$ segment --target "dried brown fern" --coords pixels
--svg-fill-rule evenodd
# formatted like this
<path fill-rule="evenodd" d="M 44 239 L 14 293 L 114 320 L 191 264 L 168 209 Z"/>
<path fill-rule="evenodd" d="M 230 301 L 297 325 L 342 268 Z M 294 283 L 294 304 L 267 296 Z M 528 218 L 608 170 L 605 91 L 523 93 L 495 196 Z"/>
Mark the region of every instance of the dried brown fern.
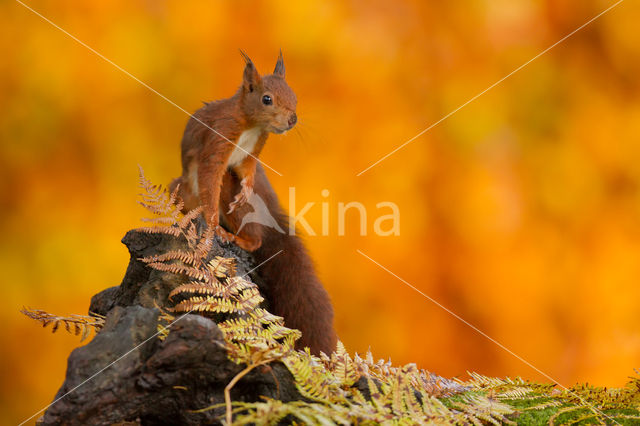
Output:
<path fill-rule="evenodd" d="M 154 215 L 152 218 L 144 218 L 143 221 L 162 226 L 170 225 L 178 222 L 183 206 L 183 202 L 177 198 L 178 186 L 171 194 L 161 185 L 155 185 L 145 177 L 142 167 L 139 166 L 139 185 L 143 192 L 139 194 L 142 199 L 137 202 Z"/>
<path fill-rule="evenodd" d="M 184 237 L 187 243 L 187 248 L 149 256 L 138 259 L 150 267 L 165 272 L 184 275 L 194 280 L 206 283 L 211 281 L 213 277 L 223 277 L 234 269 L 233 260 L 218 258 L 211 261 L 213 269 L 206 266 L 206 259 L 213 244 L 214 234 L 213 230 L 207 227 L 200 234 L 194 221 L 203 212 L 201 207 L 194 209 L 183 215 L 179 212 L 183 206 L 182 202 L 176 200 L 177 188 L 171 195 L 159 185 L 153 185 L 144 175 L 140 168 L 140 185 L 144 191 L 141 195 L 142 199 L 140 203 L 156 217 L 142 220 L 154 222 L 155 226 L 138 228 L 139 231 L 147 233 L 160 233 L 178 237 Z"/>
<path fill-rule="evenodd" d="M 251 288 L 233 295 L 229 292 L 218 297 L 211 297 L 193 296 L 176 304 L 171 310 L 172 312 L 181 313 L 197 312 L 220 313 L 238 313 L 243 314 L 248 312 L 264 300 L 262 299 L 257 288 Z"/>
<path fill-rule="evenodd" d="M 192 294 L 213 296 L 218 295 L 221 291 L 221 285 L 212 284 L 206 284 L 199 281 L 192 281 L 185 284 L 180 285 L 172 290 L 169 295 L 169 299 L 173 299 L 176 295 L 183 295 L 187 294 L 192 295 Z"/>
<path fill-rule="evenodd" d="M 183 216 L 178 222 L 177 220 L 177 224 L 180 229 L 186 229 L 192 222 L 195 219 L 199 216 L 202 211 L 202 207 L 201 206 L 191 210 L 185 214 Z M 195 231 L 195 226 L 194 229 Z"/>
<path fill-rule="evenodd" d="M 147 226 L 138 228 L 139 231 L 147 233 L 158 233 L 170 235 L 177 237 L 184 236 L 191 248 L 195 247 L 198 237 L 197 229 L 193 221 L 199 216 L 202 211 L 201 207 L 196 208 L 183 215 L 181 212 L 184 206 L 183 201 L 177 196 L 179 187 L 176 187 L 171 194 L 161 185 L 156 185 L 146 178 L 141 167 L 139 167 L 139 185 L 142 190 L 138 203 L 151 213 L 152 216 L 140 219 L 144 222 L 150 223 L 151 226 Z"/>
<path fill-rule="evenodd" d="M 206 278 L 206 272 L 204 272 L 200 269 L 193 267 L 184 265 L 177 263 L 152 262 L 147 265 L 153 268 L 164 272 L 168 272 L 176 274 L 182 274 L 187 276 L 193 279 L 202 280 Z"/>
<path fill-rule="evenodd" d="M 226 276 L 234 277 L 236 273 L 236 260 L 232 258 L 226 258 L 219 256 L 217 256 L 209 262 L 208 267 L 209 269 L 215 277 L 222 278 Z"/>
<path fill-rule="evenodd" d="M 81 337 L 82 342 L 90 335 L 92 329 L 97 333 L 103 326 L 106 318 L 93 312 L 90 316 L 78 315 L 72 315 L 68 317 L 54 315 L 45 311 L 23 307 L 20 312 L 28 317 L 38 321 L 45 327 L 51 325 L 51 330 L 54 334 L 62 325 L 67 332 Z"/>
<path fill-rule="evenodd" d="M 193 252 L 182 250 L 171 250 L 161 254 L 144 257 L 139 260 L 149 264 L 161 262 L 167 262 L 173 260 L 178 260 L 184 263 L 191 265 L 197 265 L 200 263 L 200 259 L 195 256 Z"/>

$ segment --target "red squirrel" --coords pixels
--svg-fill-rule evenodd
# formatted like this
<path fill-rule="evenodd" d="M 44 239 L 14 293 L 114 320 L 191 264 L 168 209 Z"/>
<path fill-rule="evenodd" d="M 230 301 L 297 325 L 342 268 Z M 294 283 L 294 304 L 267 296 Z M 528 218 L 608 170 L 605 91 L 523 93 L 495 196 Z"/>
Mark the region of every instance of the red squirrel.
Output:
<path fill-rule="evenodd" d="M 296 110 L 297 100 L 295 94 L 285 81 L 285 67 L 281 51 L 273 74 L 261 76 L 248 56 L 241 52 L 246 62 L 241 86 L 231 98 L 206 103 L 189 119 L 182 140 L 182 176 L 174 180 L 169 187 L 172 191 L 179 185 L 178 192 L 184 203 L 185 212 L 202 205 L 205 219 L 223 240 L 232 241 L 245 250 L 253 252 L 268 291 L 266 297 L 273 313 L 282 317 L 288 327 L 300 330 L 303 334 L 295 346 L 300 349 L 308 346 L 313 354 L 321 352 L 328 354 L 335 350 L 337 340 L 333 325 L 333 309 L 328 295 L 317 276 L 312 261 L 300 239 L 295 235 L 289 235 L 288 217 L 280 206 L 278 199 L 257 159 L 267 139 L 269 132 L 279 134 L 289 131 L 297 122 Z M 265 226 L 257 222 L 242 223 L 245 214 L 255 212 L 248 201 L 256 199 L 255 194 L 263 201 L 275 226 Z"/>

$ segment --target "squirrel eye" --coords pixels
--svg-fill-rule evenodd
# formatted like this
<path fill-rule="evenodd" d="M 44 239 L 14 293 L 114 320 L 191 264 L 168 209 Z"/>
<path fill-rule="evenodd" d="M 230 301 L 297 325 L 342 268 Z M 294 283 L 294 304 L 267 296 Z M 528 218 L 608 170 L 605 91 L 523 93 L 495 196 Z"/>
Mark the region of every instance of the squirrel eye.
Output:
<path fill-rule="evenodd" d="M 273 101 L 272 100 L 271 96 L 267 95 L 264 95 L 262 98 L 262 100 L 263 104 L 267 105 L 271 105 Z"/>

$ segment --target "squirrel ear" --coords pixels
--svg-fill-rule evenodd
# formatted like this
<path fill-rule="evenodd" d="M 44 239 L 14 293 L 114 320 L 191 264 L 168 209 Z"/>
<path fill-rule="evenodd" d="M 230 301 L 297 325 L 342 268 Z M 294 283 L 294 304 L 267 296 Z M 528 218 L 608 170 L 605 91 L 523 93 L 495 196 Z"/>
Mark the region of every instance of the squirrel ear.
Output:
<path fill-rule="evenodd" d="M 243 85 L 246 90 L 250 92 L 254 90 L 256 86 L 260 84 L 261 80 L 260 76 L 256 68 L 250 58 L 241 50 L 239 51 L 245 60 L 246 63 L 243 76 Z"/>
<path fill-rule="evenodd" d="M 281 76 L 279 77 L 285 78 L 285 68 L 282 54 L 282 50 L 281 49 L 279 55 L 274 71 L 274 75 Z"/>

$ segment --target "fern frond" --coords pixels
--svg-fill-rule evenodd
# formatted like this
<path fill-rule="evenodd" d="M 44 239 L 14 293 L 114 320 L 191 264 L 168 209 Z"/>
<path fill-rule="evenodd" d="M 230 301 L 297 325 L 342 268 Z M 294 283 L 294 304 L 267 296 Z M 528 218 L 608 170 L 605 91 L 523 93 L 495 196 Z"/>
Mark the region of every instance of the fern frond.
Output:
<path fill-rule="evenodd" d="M 164 234 L 176 237 L 179 237 L 183 234 L 179 228 L 172 226 L 154 226 L 152 227 L 139 227 L 134 230 L 145 233 L 154 234 Z"/>
<path fill-rule="evenodd" d="M 190 247 L 194 248 L 194 255 L 204 260 L 208 255 L 211 249 L 214 240 L 214 236 L 215 232 L 212 228 L 207 227 L 202 234 L 198 236 L 197 230 L 195 224 L 191 223 L 188 228 L 186 235 Z"/>
<path fill-rule="evenodd" d="M 227 298 L 215 297 L 205 297 L 195 296 L 180 302 L 171 309 L 174 312 L 199 312 L 222 313 L 244 313 L 248 310 L 256 306 L 263 300 L 257 289 L 250 289 L 244 292 L 235 300 Z"/>
<path fill-rule="evenodd" d="M 342 342 L 338 340 L 336 351 L 331 354 L 329 368 L 333 373 L 335 377 L 339 379 L 345 386 L 352 386 L 360 377 L 360 375 L 356 368 L 355 364 L 346 350 Z"/>
<path fill-rule="evenodd" d="M 333 381 L 330 375 L 320 362 L 318 358 L 313 356 L 308 350 L 304 352 L 297 352 L 293 355 L 285 357 L 283 361 L 295 379 L 296 386 L 302 395 L 313 400 L 329 402 L 331 393 L 329 384 Z"/>
<path fill-rule="evenodd" d="M 535 391 L 529 387 L 519 386 L 515 386 L 498 394 L 497 397 L 500 399 L 523 399 L 532 394 Z"/>
<path fill-rule="evenodd" d="M 148 266 L 153 268 L 164 272 L 168 272 L 176 274 L 183 274 L 193 279 L 200 280 L 204 280 L 207 274 L 200 269 L 189 266 L 179 264 L 175 263 L 169 264 L 161 262 L 152 262 L 147 264 Z"/>
<path fill-rule="evenodd" d="M 282 317 L 272 314 L 266 310 L 261 308 L 256 308 L 256 309 L 248 313 L 250 316 L 262 324 L 276 323 L 284 325 L 284 320 Z"/>
<path fill-rule="evenodd" d="M 173 260 L 178 260 L 184 263 L 194 266 L 198 264 L 200 259 L 196 258 L 192 252 L 181 250 L 173 250 L 157 255 L 153 255 L 141 258 L 138 259 L 143 262 L 148 263 L 167 262 Z"/>
<path fill-rule="evenodd" d="M 148 218 L 142 217 L 141 221 L 150 223 L 159 226 L 169 226 L 174 225 L 175 221 L 173 217 L 152 217 Z"/>
<path fill-rule="evenodd" d="M 266 399 L 266 402 L 256 402 L 252 403 L 242 402 L 233 402 L 233 412 L 236 416 L 233 420 L 233 425 L 249 425 L 258 424 L 271 425 L 280 424 L 286 418 L 290 424 L 321 425 L 343 425 L 347 426 L 354 423 L 355 416 L 350 415 L 347 411 L 346 407 L 333 406 L 295 401 L 286 403 L 278 400 Z M 207 410 L 215 408 L 216 405 L 207 408 Z"/>
<path fill-rule="evenodd" d="M 182 228 L 182 234 L 186 237 L 188 247 L 192 248 L 199 244 L 198 238 L 205 238 L 205 236 L 199 237 L 196 225 L 194 223 L 190 223 L 186 228 Z M 211 246 L 210 243 L 207 249 L 201 252 L 197 250 L 194 251 L 194 257 L 201 258 L 205 258 Z"/>
<path fill-rule="evenodd" d="M 385 395 L 372 379 L 371 377 L 367 377 L 367 383 L 369 390 L 372 402 L 375 408 L 379 411 L 384 411 L 388 412 L 388 410 L 385 399 Z"/>
<path fill-rule="evenodd" d="M 178 186 L 171 194 L 160 185 L 154 185 L 145 177 L 143 169 L 139 165 L 139 185 L 143 192 L 139 194 L 141 199 L 137 202 L 155 216 L 147 221 L 152 222 L 162 227 L 170 226 L 178 222 L 183 206 L 182 200 L 178 200 L 177 194 Z"/>
<path fill-rule="evenodd" d="M 192 281 L 188 283 L 180 285 L 172 290 L 169 294 L 169 299 L 173 299 L 176 295 L 197 294 L 213 296 L 218 296 L 221 292 L 223 288 L 222 285 L 214 281 L 210 283 L 205 283 L 198 281 Z"/>
<path fill-rule="evenodd" d="M 479 390 L 484 389 L 489 389 L 508 384 L 504 379 L 492 377 L 484 376 L 474 372 L 469 372 L 467 373 L 472 379 L 463 383 L 470 385 Z"/>
<path fill-rule="evenodd" d="M 194 219 L 195 219 L 201 214 L 203 210 L 202 205 L 191 210 L 184 215 L 178 222 L 178 227 L 183 230 L 187 228 L 191 223 Z"/>
<path fill-rule="evenodd" d="M 514 413 L 514 409 L 508 405 L 486 397 L 478 395 L 468 395 L 463 398 L 464 402 L 453 404 L 468 415 L 470 419 L 478 419 L 482 421 L 497 425 L 508 423 L 514 424 L 504 416 Z"/>
<path fill-rule="evenodd" d="M 262 330 L 261 334 L 265 340 L 279 340 L 284 339 L 290 336 L 300 337 L 301 333 L 297 330 L 288 328 L 283 324 L 274 322 L 268 325 L 267 328 Z M 281 345 L 285 345 L 282 342 Z"/>
<path fill-rule="evenodd" d="M 104 325 L 105 319 L 102 315 L 94 314 L 89 316 L 79 315 L 72 315 L 68 317 L 59 316 L 40 310 L 23 307 L 20 312 L 28 317 L 38 321 L 45 327 L 51 324 L 52 333 L 55 333 L 62 324 L 66 331 L 77 336 L 82 336 L 80 341 L 84 341 L 89 336 L 92 329 L 97 333 Z"/>
<path fill-rule="evenodd" d="M 258 307 L 260 303 L 264 300 L 257 287 L 244 288 L 237 298 L 238 306 L 237 313 L 244 314 L 253 310 Z"/>
<path fill-rule="evenodd" d="M 240 277 L 232 277 L 226 279 L 224 284 L 216 295 L 225 298 L 233 299 L 246 304 L 243 309 L 243 313 L 247 312 L 251 312 L 258 307 L 259 304 L 264 300 L 260 294 L 256 286 L 252 283 Z"/>
<path fill-rule="evenodd" d="M 233 276 L 236 272 L 236 262 L 234 258 L 225 258 L 220 256 L 216 256 L 207 264 L 210 270 L 214 276 L 219 277 Z M 233 277 L 237 279 L 242 279 L 239 277 Z"/>

